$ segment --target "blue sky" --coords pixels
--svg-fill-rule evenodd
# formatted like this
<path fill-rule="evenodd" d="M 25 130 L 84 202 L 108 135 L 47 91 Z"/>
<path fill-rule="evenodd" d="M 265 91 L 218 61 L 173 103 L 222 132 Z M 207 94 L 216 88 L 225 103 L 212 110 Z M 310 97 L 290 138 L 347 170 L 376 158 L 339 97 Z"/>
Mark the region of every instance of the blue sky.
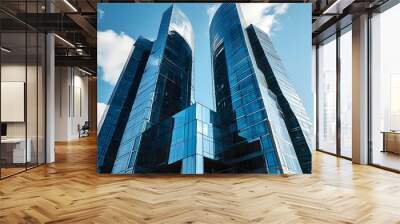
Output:
<path fill-rule="evenodd" d="M 152 40 L 156 38 L 162 14 L 171 4 L 151 3 L 113 3 L 111 4 L 98 4 L 98 82 L 98 108 L 100 115 L 104 106 L 108 101 L 120 72 L 132 45 L 140 35 Z M 248 22 L 254 23 L 269 34 L 288 72 L 288 76 L 301 98 L 311 119 L 313 115 L 313 103 L 311 73 L 311 4 L 262 4 L 245 4 L 242 9 Z M 209 21 L 219 4 L 212 3 L 177 3 L 178 8 L 190 19 L 195 36 L 195 57 L 196 101 L 212 108 L 211 87 L 211 73 L 209 39 Z"/>

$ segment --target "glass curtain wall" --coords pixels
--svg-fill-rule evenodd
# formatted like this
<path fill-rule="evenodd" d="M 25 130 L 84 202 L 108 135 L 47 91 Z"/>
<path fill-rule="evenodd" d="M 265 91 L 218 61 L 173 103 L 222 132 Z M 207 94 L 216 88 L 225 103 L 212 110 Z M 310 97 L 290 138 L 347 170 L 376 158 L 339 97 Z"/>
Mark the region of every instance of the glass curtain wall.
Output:
<path fill-rule="evenodd" d="M 340 155 L 348 158 L 352 158 L 352 30 L 350 25 L 341 31 L 339 56 L 340 64 L 340 117 Z"/>
<path fill-rule="evenodd" d="M 350 24 L 335 34 L 320 43 L 317 49 L 317 90 L 317 103 L 318 108 L 317 117 L 317 136 L 318 144 L 317 149 L 326 152 L 351 159 L 352 155 L 352 26 Z"/>
<path fill-rule="evenodd" d="M 8 33 L 1 32 L 1 86 L 1 103 L 0 107 L 1 111 L 1 143 L 0 147 L 1 153 L 1 178 L 26 170 L 26 160 L 29 155 L 26 155 L 26 129 L 25 106 L 26 73 L 26 61 L 27 57 L 26 46 L 26 35 L 25 31 L 16 31 Z"/>
<path fill-rule="evenodd" d="M 20 21 L 4 11 L 0 13 L 0 35 L 1 55 L 0 59 L 1 103 L 0 107 L 1 115 L 0 173 L 1 179 L 39 165 L 45 163 L 45 71 L 44 67 L 45 63 L 45 35 L 26 24 Z M 44 1 L 2 1 L 0 4 L 1 9 L 17 11 L 17 16 L 23 16 L 27 13 L 39 13 L 43 12 Z"/>
<path fill-rule="evenodd" d="M 400 94 L 400 65 L 399 61 L 400 43 L 400 27 L 397 25 L 400 20 L 400 3 L 381 13 L 374 14 L 371 20 L 371 73 L 370 86 L 371 90 L 370 105 L 370 136 L 372 143 L 370 151 L 370 161 L 372 164 L 395 170 L 400 171 L 400 102 L 399 98 Z"/>
<path fill-rule="evenodd" d="M 336 81 L 337 77 L 336 70 L 336 35 L 334 35 L 321 43 L 318 48 L 318 103 L 317 101 L 318 107 L 318 149 L 324 151 L 331 153 L 336 153 L 336 94 Z"/>

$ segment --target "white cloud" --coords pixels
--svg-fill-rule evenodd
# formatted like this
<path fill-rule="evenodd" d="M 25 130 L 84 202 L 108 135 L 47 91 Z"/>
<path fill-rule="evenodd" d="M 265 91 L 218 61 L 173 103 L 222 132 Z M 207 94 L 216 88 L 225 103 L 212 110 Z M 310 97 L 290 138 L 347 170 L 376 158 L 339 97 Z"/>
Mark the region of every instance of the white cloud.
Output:
<path fill-rule="evenodd" d="M 212 4 L 207 10 L 207 12 L 209 19 L 209 23 L 211 23 L 211 21 L 215 13 L 221 4 L 222 3 L 214 3 L 216 4 Z"/>
<path fill-rule="evenodd" d="M 108 107 L 108 105 L 104 103 L 97 103 L 97 124 L 99 125 L 103 117 L 104 112 L 105 112 Z"/>
<path fill-rule="evenodd" d="M 241 10 L 245 18 L 247 24 L 253 24 L 260 28 L 269 34 L 271 34 L 271 31 L 277 28 L 278 24 L 277 17 L 286 13 L 288 9 L 289 5 L 288 3 L 240 3 Z M 215 13 L 218 9 L 221 3 L 215 3 L 210 6 L 207 10 L 210 24 Z"/>
<path fill-rule="evenodd" d="M 247 24 L 253 24 L 269 34 L 271 34 L 273 30 L 277 28 L 278 24 L 277 17 L 286 13 L 290 4 L 284 3 L 246 3 L 244 4 L 240 4 L 241 9 L 246 20 Z"/>
<path fill-rule="evenodd" d="M 117 81 L 127 59 L 132 48 L 134 43 L 134 39 L 123 33 L 118 34 L 112 30 L 106 30 L 97 32 L 97 64 L 103 71 L 103 75 L 101 78 L 105 81 L 113 85 L 115 85 Z"/>
<path fill-rule="evenodd" d="M 100 20 L 104 17 L 104 10 L 100 9 L 96 10 L 98 11 L 98 15 Z"/>
<path fill-rule="evenodd" d="M 275 12 L 278 16 L 279 15 L 286 13 L 288 9 L 289 5 L 286 3 L 284 4 L 278 4 L 275 8 Z"/>
<path fill-rule="evenodd" d="M 192 49 L 194 48 L 194 35 L 191 23 L 190 22 L 184 13 L 180 10 L 176 8 L 174 10 L 175 16 L 179 19 L 172 19 L 170 23 L 169 31 L 175 31 L 177 32 L 188 42 Z"/>

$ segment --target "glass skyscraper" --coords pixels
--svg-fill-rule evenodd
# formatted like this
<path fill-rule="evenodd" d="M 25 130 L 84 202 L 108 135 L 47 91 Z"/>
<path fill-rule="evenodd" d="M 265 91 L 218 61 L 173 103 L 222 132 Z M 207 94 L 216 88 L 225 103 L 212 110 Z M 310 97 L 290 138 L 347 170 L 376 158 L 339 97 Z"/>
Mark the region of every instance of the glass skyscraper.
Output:
<path fill-rule="evenodd" d="M 159 29 L 157 39 L 153 42 L 150 54 L 143 72 L 137 92 L 132 104 L 126 117 L 125 125 L 122 136 L 119 141 L 119 147 L 114 153 L 115 159 L 113 163 L 112 173 L 131 173 L 135 172 L 135 166 L 139 149 L 142 142 L 143 132 L 159 122 L 168 118 L 191 105 L 194 101 L 194 88 L 193 69 L 194 41 L 192 27 L 188 19 L 180 10 L 172 6 L 164 12 Z M 129 90 L 126 87 L 117 85 L 115 89 L 120 89 Z M 103 155 L 98 156 L 100 159 Z M 103 124 L 102 129 L 105 128 Z"/>
<path fill-rule="evenodd" d="M 251 25 L 246 29 L 248 34 L 258 68 L 261 70 L 264 75 L 269 88 L 277 97 L 278 104 L 281 108 L 286 126 L 289 132 L 290 138 L 301 166 L 303 172 L 307 173 L 311 173 L 311 150 L 310 152 L 312 122 L 309 119 L 302 102 L 296 91 L 288 80 L 285 69 L 268 35 L 254 25 Z"/>
<path fill-rule="evenodd" d="M 136 97 L 138 89 L 147 60 L 152 46 L 152 42 L 140 36 L 136 41 L 125 65 L 122 71 L 118 81 L 109 101 L 109 106 L 105 114 L 104 118 L 99 126 L 100 132 L 99 130 L 97 141 L 98 149 L 97 168 L 98 172 L 108 173 L 112 170 L 115 158 L 128 118 L 133 103 Z"/>
<path fill-rule="evenodd" d="M 174 6 L 167 9 L 163 14 L 157 38 L 154 43 L 139 37 L 116 86 L 98 136 L 98 171 L 106 173 L 173 173 L 192 174 L 215 173 L 263 173 L 278 174 L 311 173 L 310 133 L 311 125 L 301 101 L 288 79 L 282 63 L 267 34 L 251 24 L 247 24 L 242 17 L 239 5 L 226 3 L 219 7 L 210 23 L 210 42 L 215 104 L 215 111 L 195 102 L 193 65 L 194 55 L 194 41 L 192 27 L 186 16 Z"/>
<path fill-rule="evenodd" d="M 224 118 L 223 123 L 228 131 L 225 135 L 223 141 L 225 146 L 220 154 L 234 154 L 237 166 L 246 168 L 247 164 L 254 164 L 255 160 L 262 165 L 253 170 L 274 174 L 287 173 L 311 173 L 311 153 L 309 143 L 309 134 L 311 123 L 306 115 L 304 107 L 292 86 L 288 81 L 282 64 L 267 34 L 250 24 L 246 24 L 239 5 L 226 3 L 221 5 L 214 15 L 210 27 L 210 40 L 215 92 L 216 112 Z M 250 144 L 255 144 L 252 150 L 245 150 L 241 153 L 237 153 L 237 145 L 244 145 L 245 149 Z"/>

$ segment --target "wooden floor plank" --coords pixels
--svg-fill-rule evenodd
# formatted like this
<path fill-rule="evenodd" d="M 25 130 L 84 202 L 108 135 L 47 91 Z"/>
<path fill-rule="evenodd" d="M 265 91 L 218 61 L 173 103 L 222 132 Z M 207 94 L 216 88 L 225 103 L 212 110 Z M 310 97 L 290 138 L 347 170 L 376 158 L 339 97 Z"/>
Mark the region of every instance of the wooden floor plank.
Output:
<path fill-rule="evenodd" d="M 400 223 L 400 175 L 369 166 L 354 165 L 349 161 L 318 152 L 313 152 L 313 174 L 292 176 L 242 175 L 168 176 L 163 175 L 137 176 L 101 175 L 96 173 L 96 138 L 91 137 L 69 143 L 56 144 L 56 163 L 42 166 L 0 181 L 0 223 L 173 223 Z"/>

